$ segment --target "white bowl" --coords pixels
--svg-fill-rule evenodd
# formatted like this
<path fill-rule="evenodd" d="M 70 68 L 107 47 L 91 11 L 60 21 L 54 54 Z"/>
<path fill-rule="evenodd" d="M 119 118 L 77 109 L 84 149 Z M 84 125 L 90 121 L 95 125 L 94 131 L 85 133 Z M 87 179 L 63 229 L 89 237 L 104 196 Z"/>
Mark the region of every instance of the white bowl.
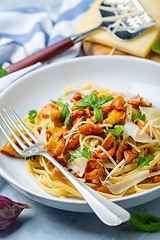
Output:
<path fill-rule="evenodd" d="M 21 118 L 25 117 L 30 109 L 40 109 L 43 105 L 60 96 L 64 88 L 70 85 L 84 85 L 88 83 L 95 83 L 101 86 L 109 87 L 116 91 L 134 94 L 138 93 L 153 103 L 158 105 L 160 102 L 160 64 L 147 60 L 137 58 L 118 56 L 95 56 L 93 57 L 82 57 L 46 66 L 28 74 L 8 87 L 0 96 L 0 112 L 4 106 L 4 108 L 13 107 L 13 108 Z M 85 212 L 90 212 L 91 210 L 87 203 L 85 201 L 73 199 L 62 199 L 50 195 L 43 191 L 34 181 L 26 169 L 25 161 L 21 159 L 17 159 L 0 154 L 0 174 L 14 187 L 25 195 L 43 204 L 53 207 L 66 210 Z M 152 200 L 160 196 L 160 187 L 156 187 L 143 193 L 141 193 L 114 200 L 117 204 L 125 208 L 136 206 Z M 5 144 L 6 140 L 0 132 L 0 148 Z"/>

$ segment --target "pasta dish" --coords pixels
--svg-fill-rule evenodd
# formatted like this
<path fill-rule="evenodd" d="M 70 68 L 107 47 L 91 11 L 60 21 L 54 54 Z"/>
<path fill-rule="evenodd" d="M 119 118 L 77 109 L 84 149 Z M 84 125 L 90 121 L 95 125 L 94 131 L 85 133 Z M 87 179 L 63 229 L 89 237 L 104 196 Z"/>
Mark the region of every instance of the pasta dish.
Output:
<path fill-rule="evenodd" d="M 39 110 L 30 110 L 28 117 L 24 118 L 24 122 L 38 140 L 44 143 L 46 151 L 62 165 L 75 176 L 108 199 L 117 198 L 143 192 L 160 185 L 160 109 L 140 96 L 131 96 L 120 93 L 114 92 L 107 88 L 102 88 L 95 85 L 89 84 L 83 87 L 75 86 L 67 87 L 60 98 L 51 100 Z M 75 188 L 54 165 L 42 156 L 34 156 L 26 159 L 27 168 L 39 186 L 49 194 L 64 198 L 75 198 L 82 199 L 81 195 Z M 5 146 L 0 149 L 1 152 L 19 158 L 21 157 L 13 148 L 8 141 Z M 17 141 L 12 137 L 15 143 Z"/>

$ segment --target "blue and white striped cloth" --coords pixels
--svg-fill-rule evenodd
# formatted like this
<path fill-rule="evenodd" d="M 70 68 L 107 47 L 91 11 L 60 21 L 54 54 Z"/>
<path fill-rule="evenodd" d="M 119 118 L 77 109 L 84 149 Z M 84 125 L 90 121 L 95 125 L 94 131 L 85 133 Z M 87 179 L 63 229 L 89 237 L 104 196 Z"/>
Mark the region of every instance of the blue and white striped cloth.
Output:
<path fill-rule="evenodd" d="M 10 64 L 19 61 L 27 56 L 32 54 L 41 49 L 65 38 L 66 37 L 74 35 L 75 30 L 87 11 L 91 6 L 95 0 L 64 0 L 58 16 L 52 15 L 46 12 L 42 9 L 34 8 L 36 7 L 22 8 L 16 9 L 0 12 L 0 65 L 4 68 Z M 36 65 L 9 75 L 4 77 L 0 80 L 0 92 L 6 87 L 21 76 L 32 70 L 42 66 L 42 64 L 36 64 Z M 67 58 L 76 57 L 79 53 L 79 43 L 66 52 L 48 62 L 58 61 L 62 59 Z"/>

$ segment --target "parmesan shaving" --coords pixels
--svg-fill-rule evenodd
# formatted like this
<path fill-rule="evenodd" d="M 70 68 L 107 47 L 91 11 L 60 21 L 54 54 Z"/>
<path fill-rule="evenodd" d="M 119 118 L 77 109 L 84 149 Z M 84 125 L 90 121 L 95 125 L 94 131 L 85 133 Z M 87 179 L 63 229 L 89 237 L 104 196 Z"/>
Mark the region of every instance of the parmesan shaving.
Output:
<path fill-rule="evenodd" d="M 68 167 L 75 171 L 80 177 L 82 177 L 85 171 L 85 170 L 88 160 L 87 158 L 81 157 L 82 158 L 78 158 L 71 162 L 68 162 Z"/>
<path fill-rule="evenodd" d="M 140 182 L 141 182 L 146 179 L 149 175 L 149 170 L 145 170 L 145 171 L 138 172 L 138 173 L 124 180 L 114 184 L 110 183 L 112 182 L 107 181 L 105 184 L 113 194 L 118 194 L 126 190 Z"/>
<path fill-rule="evenodd" d="M 156 142 L 160 142 L 160 140 L 155 140 L 157 139 L 152 140 L 152 138 L 151 138 L 146 134 L 145 133 L 142 135 L 139 134 L 139 130 L 138 126 L 131 121 L 127 122 L 126 122 L 124 126 L 124 136 L 125 140 L 128 136 L 131 136 L 136 142 L 149 143 Z M 145 127 L 147 125 L 146 123 Z"/>
<path fill-rule="evenodd" d="M 103 128 L 104 127 L 108 127 L 112 128 L 114 126 L 111 124 L 101 124 L 98 126 Z"/>
<path fill-rule="evenodd" d="M 160 108 L 152 107 L 139 107 L 139 109 L 140 109 L 142 113 L 146 115 L 147 119 L 150 123 L 151 120 L 153 126 L 157 128 L 160 128 Z"/>
<path fill-rule="evenodd" d="M 40 134 L 41 140 L 41 142 L 44 143 L 45 146 L 47 143 L 46 131 L 46 127 L 45 127 L 43 128 L 42 129 Z"/>
<path fill-rule="evenodd" d="M 160 108 L 152 107 L 142 107 L 140 106 L 139 108 L 142 113 L 145 114 L 148 120 L 149 121 L 155 119 L 160 118 Z"/>
<path fill-rule="evenodd" d="M 38 140 L 44 144 L 47 144 L 46 130 L 45 126 L 43 129 L 42 127 L 41 133 L 38 132 L 36 128 L 36 127 L 32 129 L 32 131 L 35 136 Z"/>
<path fill-rule="evenodd" d="M 152 123 L 153 127 L 158 128 L 160 128 L 160 118 L 155 119 L 153 121 L 153 125 Z"/>

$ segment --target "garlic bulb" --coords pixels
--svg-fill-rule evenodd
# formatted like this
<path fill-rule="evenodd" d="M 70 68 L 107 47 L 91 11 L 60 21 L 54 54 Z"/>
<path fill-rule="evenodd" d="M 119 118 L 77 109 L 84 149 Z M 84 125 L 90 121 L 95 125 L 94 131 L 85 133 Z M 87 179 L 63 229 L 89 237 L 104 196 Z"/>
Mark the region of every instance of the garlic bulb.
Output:
<path fill-rule="evenodd" d="M 25 208 L 27 209 L 31 207 L 29 205 L 16 202 L 15 202 L 8 198 L 0 195 L 0 230 L 4 229 L 10 226 L 17 218 L 23 209 Z"/>

